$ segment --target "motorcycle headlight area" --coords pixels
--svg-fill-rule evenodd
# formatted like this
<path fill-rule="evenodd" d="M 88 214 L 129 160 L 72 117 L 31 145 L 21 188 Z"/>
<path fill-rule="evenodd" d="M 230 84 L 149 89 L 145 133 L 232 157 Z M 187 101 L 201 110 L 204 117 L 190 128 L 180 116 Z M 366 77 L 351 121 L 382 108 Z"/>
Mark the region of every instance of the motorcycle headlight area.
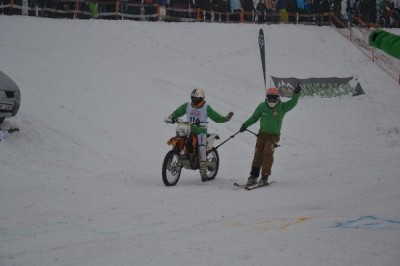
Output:
<path fill-rule="evenodd" d="M 189 136 L 191 131 L 191 127 L 190 123 L 181 123 L 177 126 L 176 131 L 177 135 L 181 137 Z"/>

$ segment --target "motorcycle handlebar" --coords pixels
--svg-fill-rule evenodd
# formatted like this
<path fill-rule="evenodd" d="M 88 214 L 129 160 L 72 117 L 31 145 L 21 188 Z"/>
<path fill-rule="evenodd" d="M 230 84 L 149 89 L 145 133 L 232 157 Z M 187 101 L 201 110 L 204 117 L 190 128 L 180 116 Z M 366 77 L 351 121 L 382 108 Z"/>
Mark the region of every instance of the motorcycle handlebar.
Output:
<path fill-rule="evenodd" d="M 177 123 L 186 123 L 185 121 L 179 118 L 175 119 L 166 118 L 165 117 L 164 122 L 172 124 Z M 209 122 L 202 122 L 196 121 L 198 122 L 190 123 L 190 125 L 195 125 L 199 127 L 206 127 L 208 123 Z"/>

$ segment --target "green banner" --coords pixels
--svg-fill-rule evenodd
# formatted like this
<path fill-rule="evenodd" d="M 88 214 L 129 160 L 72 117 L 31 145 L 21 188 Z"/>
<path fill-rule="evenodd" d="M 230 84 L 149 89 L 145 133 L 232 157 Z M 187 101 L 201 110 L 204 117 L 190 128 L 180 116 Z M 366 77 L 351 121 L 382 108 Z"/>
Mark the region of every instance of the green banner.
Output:
<path fill-rule="evenodd" d="M 353 77 L 339 78 L 335 77 L 317 78 L 300 79 L 296 78 L 281 78 L 272 76 L 273 84 L 274 82 L 275 87 L 279 89 L 281 96 L 286 97 L 291 97 L 293 93 L 293 90 L 297 83 L 300 83 L 302 88 L 301 96 L 324 97 L 330 98 L 331 97 L 338 97 L 342 96 L 347 95 L 355 96 L 365 94 L 360 84 L 357 79 Z"/>

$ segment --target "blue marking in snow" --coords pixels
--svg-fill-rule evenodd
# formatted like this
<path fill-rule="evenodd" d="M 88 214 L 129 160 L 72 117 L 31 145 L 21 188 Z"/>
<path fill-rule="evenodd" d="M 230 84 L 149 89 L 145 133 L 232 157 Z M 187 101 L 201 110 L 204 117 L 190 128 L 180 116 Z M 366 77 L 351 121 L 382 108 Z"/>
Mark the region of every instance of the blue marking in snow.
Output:
<path fill-rule="evenodd" d="M 343 222 L 338 223 L 330 227 L 332 228 L 355 229 L 369 229 L 392 230 L 400 230 L 400 221 L 394 220 L 395 219 L 390 219 L 382 218 L 370 215 L 368 216 L 362 216 L 356 219 L 350 220 Z"/>

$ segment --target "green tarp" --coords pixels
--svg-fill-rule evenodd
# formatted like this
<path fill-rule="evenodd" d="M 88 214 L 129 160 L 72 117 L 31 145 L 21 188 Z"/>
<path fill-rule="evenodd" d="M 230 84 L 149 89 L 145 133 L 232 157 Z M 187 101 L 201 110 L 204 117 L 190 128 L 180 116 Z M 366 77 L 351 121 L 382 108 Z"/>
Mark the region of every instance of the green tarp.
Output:
<path fill-rule="evenodd" d="M 369 35 L 369 45 L 370 45 L 377 48 L 382 50 L 388 54 L 396 58 L 400 59 L 400 36 L 391 33 L 380 29 L 378 29 L 374 31 Z"/>

